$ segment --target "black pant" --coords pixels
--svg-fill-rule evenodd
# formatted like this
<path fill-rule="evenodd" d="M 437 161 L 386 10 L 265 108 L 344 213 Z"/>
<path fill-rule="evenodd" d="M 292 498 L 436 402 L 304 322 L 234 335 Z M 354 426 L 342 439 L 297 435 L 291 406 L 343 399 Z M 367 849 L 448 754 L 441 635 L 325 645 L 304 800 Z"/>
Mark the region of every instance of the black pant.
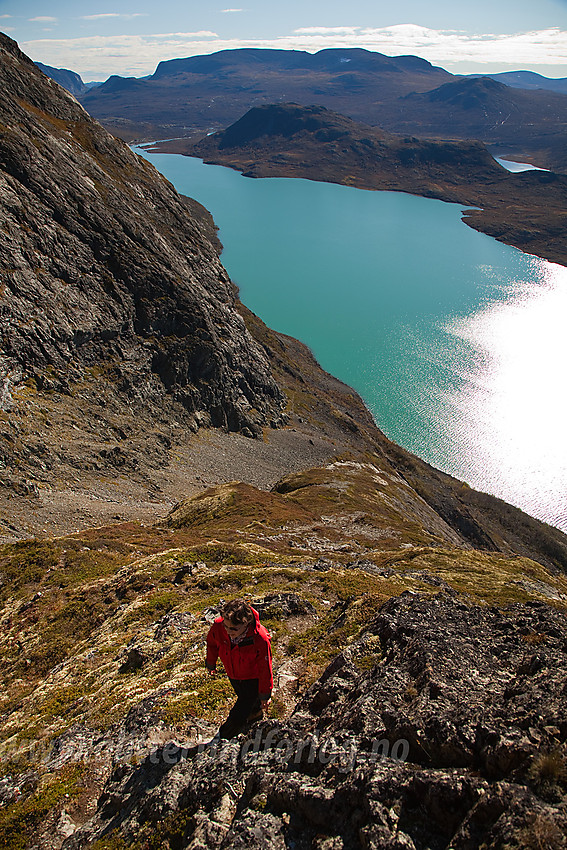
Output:
<path fill-rule="evenodd" d="M 244 680 L 230 679 L 231 684 L 237 695 L 237 700 L 224 723 L 220 727 L 219 732 L 220 738 L 227 739 L 235 737 L 245 724 L 248 716 L 260 710 L 261 706 L 261 702 L 259 698 L 259 681 L 257 678 Z"/>

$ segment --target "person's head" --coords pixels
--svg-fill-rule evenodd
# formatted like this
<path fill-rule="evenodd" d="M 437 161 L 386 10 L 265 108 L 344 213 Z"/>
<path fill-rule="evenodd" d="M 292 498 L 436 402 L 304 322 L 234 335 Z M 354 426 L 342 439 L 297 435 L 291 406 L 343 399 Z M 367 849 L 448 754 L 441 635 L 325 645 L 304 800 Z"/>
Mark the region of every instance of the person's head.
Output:
<path fill-rule="evenodd" d="M 223 624 L 228 634 L 232 637 L 238 637 L 246 632 L 248 627 L 254 618 L 250 605 L 242 600 L 232 600 L 224 605 L 221 611 L 223 619 Z"/>

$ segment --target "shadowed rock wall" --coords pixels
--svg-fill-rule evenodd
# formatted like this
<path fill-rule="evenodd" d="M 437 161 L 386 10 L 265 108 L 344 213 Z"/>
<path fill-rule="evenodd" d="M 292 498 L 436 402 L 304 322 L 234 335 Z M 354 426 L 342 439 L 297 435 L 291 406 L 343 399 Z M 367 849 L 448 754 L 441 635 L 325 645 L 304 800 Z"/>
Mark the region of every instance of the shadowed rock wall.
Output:
<path fill-rule="evenodd" d="M 80 380 L 88 369 L 109 365 L 125 395 L 159 405 L 164 389 L 196 416 L 194 421 L 257 434 L 261 424 L 279 417 L 283 400 L 264 354 L 251 337 L 235 308 L 236 292 L 201 226 L 189 213 L 189 207 L 165 179 L 88 116 L 72 96 L 42 74 L 8 37 L 0 36 L 0 258 L 2 274 L 0 364 L 2 407 L 9 408 L 12 388 L 32 379 L 39 388 L 50 387 L 65 391 L 70 381 Z"/>

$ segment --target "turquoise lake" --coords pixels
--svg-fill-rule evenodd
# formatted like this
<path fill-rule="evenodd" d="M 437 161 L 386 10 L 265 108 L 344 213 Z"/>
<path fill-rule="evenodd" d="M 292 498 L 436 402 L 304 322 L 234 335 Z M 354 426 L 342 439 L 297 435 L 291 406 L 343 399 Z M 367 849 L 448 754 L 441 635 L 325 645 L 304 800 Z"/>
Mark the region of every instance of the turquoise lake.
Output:
<path fill-rule="evenodd" d="M 526 254 L 470 229 L 461 220 L 462 207 L 400 193 L 367 191 L 298 179 L 249 179 L 232 170 L 178 155 L 151 154 L 136 148 L 181 191 L 203 203 L 213 214 L 224 246 L 222 260 L 246 304 L 271 327 L 306 341 L 323 367 L 353 387 L 363 396 L 379 427 L 396 442 L 472 486 L 498 496 L 567 531 L 567 443 L 565 437 L 565 369 L 567 358 L 567 269 Z"/>

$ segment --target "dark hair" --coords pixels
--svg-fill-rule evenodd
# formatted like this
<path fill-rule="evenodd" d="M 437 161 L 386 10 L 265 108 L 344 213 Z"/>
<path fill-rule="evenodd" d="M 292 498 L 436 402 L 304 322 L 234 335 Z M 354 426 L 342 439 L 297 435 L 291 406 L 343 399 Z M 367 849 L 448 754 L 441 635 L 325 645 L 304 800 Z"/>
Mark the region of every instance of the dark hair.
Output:
<path fill-rule="evenodd" d="M 238 625 L 253 621 L 254 616 L 250 605 L 242 600 L 233 600 L 224 604 L 221 610 L 221 613 L 223 617 Z"/>

